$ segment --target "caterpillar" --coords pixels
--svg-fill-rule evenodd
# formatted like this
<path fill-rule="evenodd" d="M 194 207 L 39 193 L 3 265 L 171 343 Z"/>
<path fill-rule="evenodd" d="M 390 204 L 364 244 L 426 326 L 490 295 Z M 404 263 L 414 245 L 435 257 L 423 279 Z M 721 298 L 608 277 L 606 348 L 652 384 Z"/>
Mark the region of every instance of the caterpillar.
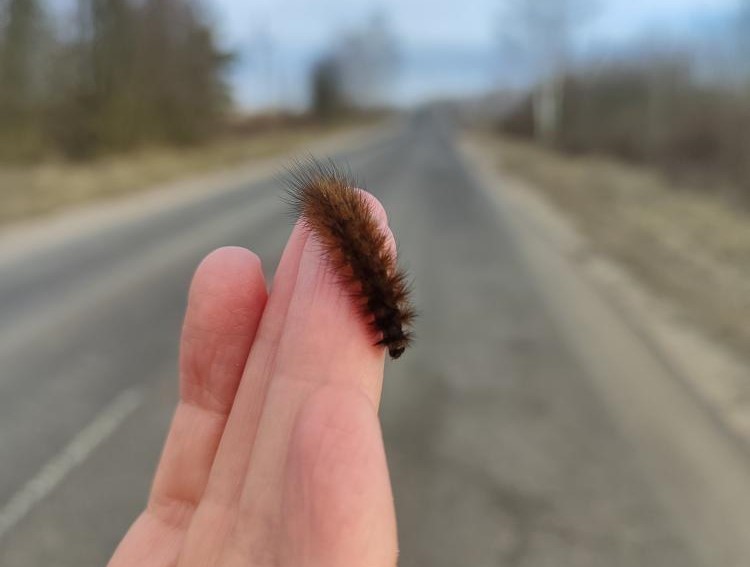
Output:
<path fill-rule="evenodd" d="M 340 281 L 350 293 L 359 312 L 379 339 L 375 344 L 387 348 L 391 359 L 398 359 L 412 342 L 413 334 L 410 329 L 416 315 L 410 299 L 411 291 L 406 272 L 400 268 L 387 234 L 380 226 L 364 193 L 356 187 L 356 183 L 331 161 L 323 162 L 312 159 L 298 164 L 288 171 L 288 195 L 295 215 L 320 243 L 324 255 Z"/>

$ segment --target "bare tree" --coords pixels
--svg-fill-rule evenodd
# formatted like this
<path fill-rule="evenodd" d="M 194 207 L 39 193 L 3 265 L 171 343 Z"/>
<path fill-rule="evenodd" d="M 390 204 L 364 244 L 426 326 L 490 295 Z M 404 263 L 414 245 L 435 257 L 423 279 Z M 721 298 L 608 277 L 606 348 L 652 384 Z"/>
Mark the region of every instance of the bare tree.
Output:
<path fill-rule="evenodd" d="M 740 5 L 738 12 L 737 19 L 738 54 L 745 80 L 750 80 L 750 0 L 744 0 Z"/>
<path fill-rule="evenodd" d="M 311 109 L 315 116 L 323 120 L 330 120 L 348 109 L 349 104 L 344 96 L 339 67 L 333 58 L 327 56 L 317 61 L 313 67 L 311 77 Z"/>
<path fill-rule="evenodd" d="M 582 24 L 593 12 L 595 0 L 505 0 L 500 13 L 499 38 L 502 48 L 501 56 L 518 58 L 526 68 L 528 79 L 535 84 L 533 106 L 535 136 L 540 140 L 551 144 L 555 142 L 559 133 L 564 92 L 563 87 L 564 76 L 571 61 L 574 39 Z"/>
<path fill-rule="evenodd" d="M 353 31 L 345 37 L 337 49 L 336 57 L 341 70 L 341 76 L 346 93 L 350 99 L 357 104 L 367 106 L 382 104 L 387 96 L 389 87 L 395 73 L 398 59 L 395 36 L 390 28 L 388 19 L 384 13 L 376 13 L 364 27 Z"/>
<path fill-rule="evenodd" d="M 15 148 L 16 153 L 24 153 L 39 144 L 38 112 L 44 96 L 45 82 L 45 70 L 44 59 L 50 40 L 41 3 L 37 0 L 7 0 L 0 5 L 0 132 L 12 140 L 11 147 Z"/>
<path fill-rule="evenodd" d="M 746 157 L 750 152 L 750 0 L 743 0 L 740 5 L 737 19 L 738 37 L 738 62 L 742 74 L 741 79 L 744 95 L 742 101 L 743 113 L 742 120 L 738 121 L 741 132 L 738 136 L 739 141 L 737 145 L 737 158 L 734 162 L 740 164 L 746 185 L 750 196 L 750 165 Z"/>
<path fill-rule="evenodd" d="M 329 57 L 335 67 L 343 97 L 347 99 L 352 106 L 375 106 L 385 103 L 398 63 L 398 52 L 396 35 L 391 30 L 387 16 L 381 12 L 376 12 L 365 25 L 347 33 L 335 44 Z"/>
<path fill-rule="evenodd" d="M 66 12 L 70 18 L 63 27 L 44 12 L 53 4 L 48 0 L 0 0 L 0 158 L 35 157 L 45 150 L 54 149 L 72 157 L 83 158 L 101 151 L 118 150 L 150 142 L 181 143 L 200 141 L 217 129 L 229 101 L 224 72 L 230 57 L 218 48 L 210 20 L 201 9 L 201 0 L 69 0 L 54 13 Z"/>
<path fill-rule="evenodd" d="M 3 12 L 0 22 L 0 83 L 6 104 L 12 97 L 19 104 L 30 99 L 39 94 L 39 74 L 34 66 L 39 63 L 40 41 L 44 41 L 44 17 L 41 4 L 36 0 L 7 0 L 0 8 Z"/>
<path fill-rule="evenodd" d="M 381 106 L 388 103 L 388 94 L 398 67 L 398 43 L 395 35 L 390 27 L 388 18 L 383 12 L 376 12 L 365 25 L 345 33 L 317 62 L 313 67 L 310 74 L 311 104 L 313 111 L 322 118 L 330 118 L 337 114 L 353 109 Z"/>
<path fill-rule="evenodd" d="M 200 11 L 197 0 L 78 0 L 77 9 L 78 30 L 66 46 L 59 81 L 62 93 L 56 100 L 52 129 L 55 140 L 69 154 L 82 157 L 100 150 L 113 150 L 126 148 L 148 141 L 175 143 L 193 142 L 206 137 L 217 125 L 228 100 L 223 74 L 229 56 L 217 48 L 213 32 Z"/>

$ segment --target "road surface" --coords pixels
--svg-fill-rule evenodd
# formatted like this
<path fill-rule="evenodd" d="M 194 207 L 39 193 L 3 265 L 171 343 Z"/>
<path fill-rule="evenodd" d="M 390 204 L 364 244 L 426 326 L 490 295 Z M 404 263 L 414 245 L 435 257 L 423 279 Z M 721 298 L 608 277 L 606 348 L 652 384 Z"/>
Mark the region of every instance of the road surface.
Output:
<path fill-rule="evenodd" d="M 398 511 L 402 567 L 511 566 L 696 567 L 703 564 L 672 513 L 658 496 L 660 487 L 640 464 L 638 439 L 629 438 L 594 384 L 597 379 L 558 326 L 540 296 L 538 276 L 527 267 L 512 230 L 455 149 L 450 126 L 428 114 L 420 114 L 364 147 L 339 154 L 387 207 L 403 260 L 413 273 L 420 316 L 415 350 L 387 368 L 382 416 Z M 204 254 L 221 245 L 244 245 L 258 252 L 270 277 L 291 227 L 276 179 L 267 178 L 144 212 L 110 224 L 77 231 L 0 259 L 0 566 L 14 567 L 103 565 L 143 503 L 175 398 L 176 345 L 190 274 Z"/>

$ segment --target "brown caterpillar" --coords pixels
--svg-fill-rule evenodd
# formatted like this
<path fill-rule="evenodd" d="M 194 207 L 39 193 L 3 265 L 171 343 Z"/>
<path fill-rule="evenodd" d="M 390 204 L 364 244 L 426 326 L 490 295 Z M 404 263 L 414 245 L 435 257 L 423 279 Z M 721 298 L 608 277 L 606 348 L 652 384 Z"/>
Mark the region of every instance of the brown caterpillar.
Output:
<path fill-rule="evenodd" d="M 398 359 L 411 343 L 412 334 L 409 329 L 416 315 L 410 300 L 410 289 L 406 273 L 398 267 L 395 253 L 386 234 L 375 217 L 369 202 L 350 177 L 337 168 L 332 161 L 324 163 L 311 159 L 289 171 L 289 195 L 296 214 L 322 245 L 324 253 L 343 285 L 348 289 L 360 312 L 379 339 L 376 344 L 387 348 L 392 359 Z"/>

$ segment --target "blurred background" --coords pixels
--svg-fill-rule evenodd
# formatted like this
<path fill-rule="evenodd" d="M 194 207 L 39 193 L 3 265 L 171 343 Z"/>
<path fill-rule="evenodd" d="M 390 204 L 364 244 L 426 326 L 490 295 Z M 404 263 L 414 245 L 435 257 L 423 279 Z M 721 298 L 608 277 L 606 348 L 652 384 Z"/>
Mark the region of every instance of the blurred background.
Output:
<path fill-rule="evenodd" d="M 386 205 L 403 261 L 412 272 L 420 316 L 416 349 L 387 370 L 382 417 L 399 518 L 402 566 L 742 566 L 750 564 L 750 38 L 750 2 L 743 0 L 318 0 L 0 0 L 0 566 L 103 565 L 143 504 L 176 396 L 177 339 L 191 272 L 204 254 L 221 245 L 245 245 L 261 255 L 269 282 L 291 228 L 276 175 L 296 156 L 330 156 L 347 167 Z"/>

